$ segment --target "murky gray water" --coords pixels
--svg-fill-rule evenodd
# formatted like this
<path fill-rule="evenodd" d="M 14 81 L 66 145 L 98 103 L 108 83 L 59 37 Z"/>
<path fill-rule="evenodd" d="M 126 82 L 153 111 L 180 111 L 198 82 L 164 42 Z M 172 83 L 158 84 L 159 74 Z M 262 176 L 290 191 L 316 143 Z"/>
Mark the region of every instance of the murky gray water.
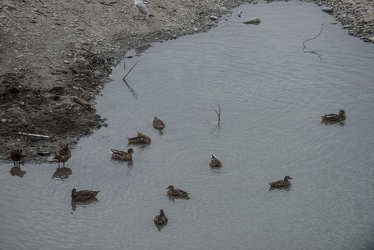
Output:
<path fill-rule="evenodd" d="M 21 168 L 27 173 L 20 178 L 9 173 L 13 163 L 1 163 L 0 180 L 0 249 L 247 249 L 373 249 L 374 215 L 374 118 L 373 114 L 374 102 L 374 46 L 351 36 L 337 24 L 330 24 L 335 20 L 314 4 L 295 2 L 246 5 L 233 10 L 234 15 L 209 32 L 153 45 L 139 56 L 126 60 L 126 69 L 121 65 L 114 69 L 112 83 L 107 84 L 97 100 L 97 112 L 108 119 L 109 126 L 80 141 L 67 165 L 71 173 L 56 172 L 57 164 L 32 165 L 26 162 Z M 127 149 L 127 137 L 135 136 L 137 130 L 151 136 L 153 144 L 143 147 L 134 146 L 133 164 L 111 161 L 110 148 Z M 98 201 L 87 204 L 71 204 L 70 191 L 73 188 L 99 190 Z M 320 116 L 329 113 L 336 113 L 343 108 L 349 117 L 343 125 L 320 125 Z M 165 195 L 168 184 L 190 192 L 191 199 L 170 201 Z M 281 179 L 286 175 L 291 175 L 293 185 L 289 191 L 269 191 L 269 182 Z M 161 207 L 169 218 L 169 224 L 159 232 L 152 222 Z M 208 165 L 211 153 L 223 161 L 223 168 L 212 172 Z M 167 126 L 161 134 L 151 126 L 154 115 L 161 118 Z M 315 51 L 320 55 L 302 52 L 302 42 L 317 35 L 324 23 L 320 37 L 306 43 L 308 51 Z M 243 25 L 241 21 L 256 15 L 262 19 L 261 25 Z M 221 126 L 217 128 L 217 116 L 211 106 L 221 105 Z M 136 61 L 140 61 L 127 77 L 128 87 L 121 79 Z M 240 19 L 235 14 L 240 10 L 244 11 Z"/>

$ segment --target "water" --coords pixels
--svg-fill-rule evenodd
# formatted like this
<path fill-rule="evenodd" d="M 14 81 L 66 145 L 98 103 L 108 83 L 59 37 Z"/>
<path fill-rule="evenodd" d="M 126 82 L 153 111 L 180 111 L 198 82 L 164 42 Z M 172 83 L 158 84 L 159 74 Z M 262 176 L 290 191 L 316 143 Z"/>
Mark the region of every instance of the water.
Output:
<path fill-rule="evenodd" d="M 22 178 L 8 174 L 12 164 L 8 162 L 1 163 L 0 180 L 0 249 L 286 249 L 373 249 L 374 215 L 374 163 L 374 118 L 371 114 L 374 107 L 373 46 L 349 35 L 315 4 L 298 2 L 246 5 L 233 10 L 233 16 L 220 22 L 219 26 L 209 32 L 156 44 L 126 61 L 126 70 L 120 65 L 113 70 L 113 82 L 107 84 L 97 100 L 96 108 L 100 115 L 107 118 L 108 126 L 81 140 L 66 165 L 72 172 L 56 172 L 56 164 L 33 165 L 26 162 L 21 168 L 27 172 Z M 132 164 L 111 161 L 110 148 L 127 150 L 127 137 L 135 136 L 137 130 L 151 136 L 153 144 L 143 147 L 133 146 L 135 151 Z M 70 193 L 72 188 L 100 190 L 97 201 L 87 204 L 71 204 Z M 344 108 L 348 117 L 344 124 L 326 125 L 320 123 L 322 114 L 337 113 Z M 189 192 L 192 199 L 171 201 L 164 195 L 169 184 Z M 293 186 L 287 191 L 269 191 L 269 182 L 281 179 L 290 174 Z M 169 224 L 159 232 L 152 222 L 161 207 L 169 218 Z M 222 169 L 213 171 L 207 166 L 212 153 L 224 162 Z M 162 133 L 151 127 L 154 115 L 163 120 L 167 126 Z M 240 22 L 257 15 L 262 21 L 260 25 L 245 25 Z M 302 42 L 317 35 L 324 23 L 320 37 L 305 43 L 305 50 L 317 53 L 302 53 Z M 140 61 L 127 77 L 127 86 L 121 79 L 136 61 Z M 221 107 L 221 125 L 217 127 L 217 116 L 211 106 L 216 108 Z M 236 15 L 240 10 L 244 11 L 241 18 Z"/>

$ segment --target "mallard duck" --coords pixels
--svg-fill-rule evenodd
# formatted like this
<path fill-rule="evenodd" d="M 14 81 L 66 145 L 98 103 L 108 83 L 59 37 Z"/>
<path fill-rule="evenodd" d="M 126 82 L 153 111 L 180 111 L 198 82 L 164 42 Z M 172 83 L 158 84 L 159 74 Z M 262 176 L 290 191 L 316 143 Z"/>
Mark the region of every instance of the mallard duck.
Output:
<path fill-rule="evenodd" d="M 209 163 L 209 166 L 213 168 L 218 168 L 222 167 L 222 165 L 221 161 L 217 159 L 215 155 L 212 155 Z"/>
<path fill-rule="evenodd" d="M 17 161 L 20 165 L 20 161 L 26 156 L 22 154 L 22 150 L 20 149 L 13 149 L 10 153 L 10 157 L 13 161 L 13 162 L 15 166 Z"/>
<path fill-rule="evenodd" d="M 100 191 L 94 191 L 86 190 L 76 191 L 76 189 L 74 188 L 71 193 L 71 197 L 73 201 L 81 202 L 83 201 L 87 201 L 95 198 L 96 196 Z"/>
<path fill-rule="evenodd" d="M 55 152 L 55 155 L 53 159 L 54 162 L 58 162 L 58 166 L 60 166 L 61 161 L 63 163 L 63 167 L 65 167 L 65 162 L 70 159 L 71 155 L 71 151 L 66 143 L 62 143 L 59 152 Z"/>
<path fill-rule="evenodd" d="M 168 221 L 168 219 L 166 215 L 165 216 L 164 212 L 162 208 L 159 213 L 159 215 L 157 215 L 154 219 L 154 223 L 159 226 L 164 225 L 166 225 Z"/>
<path fill-rule="evenodd" d="M 170 185 L 165 189 L 168 189 L 167 194 L 170 197 L 184 198 L 188 198 L 189 193 L 186 192 L 180 189 L 176 189 L 171 185 Z"/>
<path fill-rule="evenodd" d="M 128 137 L 128 142 L 134 144 L 147 144 L 151 143 L 151 138 L 148 136 L 142 133 L 136 132 L 138 133 L 137 137 L 129 138 Z"/>
<path fill-rule="evenodd" d="M 156 129 L 164 129 L 165 127 L 165 126 L 164 122 L 156 117 L 154 117 L 153 123 L 153 127 Z"/>
<path fill-rule="evenodd" d="M 340 110 L 339 113 L 340 114 L 329 114 L 322 116 L 321 115 L 322 121 L 324 121 L 337 122 L 346 120 L 346 114 L 344 110 Z"/>
<path fill-rule="evenodd" d="M 288 180 L 293 178 L 290 178 L 292 177 L 286 176 L 285 175 L 284 180 L 280 180 L 275 182 L 269 183 L 272 188 L 286 188 L 290 186 L 291 186 L 291 182 Z"/>
<path fill-rule="evenodd" d="M 132 160 L 132 155 L 134 151 L 131 147 L 130 149 L 129 147 L 128 152 L 118 150 L 114 149 L 111 149 L 112 153 L 112 157 L 115 159 L 124 161 L 128 161 Z"/>

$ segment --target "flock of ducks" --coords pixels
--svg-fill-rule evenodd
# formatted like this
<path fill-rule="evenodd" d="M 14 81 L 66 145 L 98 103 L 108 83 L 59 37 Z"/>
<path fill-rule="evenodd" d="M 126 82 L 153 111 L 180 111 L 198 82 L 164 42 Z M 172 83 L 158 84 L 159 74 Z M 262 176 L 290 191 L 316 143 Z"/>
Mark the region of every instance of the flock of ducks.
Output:
<path fill-rule="evenodd" d="M 71 197 L 73 201 L 82 202 L 93 200 L 100 191 L 82 190 L 78 191 L 74 188 L 71 192 Z M 58 163 L 59 168 L 61 162 L 65 168 L 65 162 L 69 160 L 72 154 L 71 151 L 66 143 L 62 143 L 59 151 L 54 154 L 53 161 Z M 112 158 L 123 161 L 131 161 L 134 150 L 130 147 L 127 152 L 111 148 Z M 177 189 L 170 185 L 166 188 L 167 190 L 166 195 L 172 199 L 176 198 L 185 199 L 189 199 L 189 193 L 180 189 Z M 340 110 L 338 114 L 328 114 L 321 117 L 323 122 L 340 122 L 346 120 L 346 115 L 344 110 Z M 151 138 L 143 133 L 137 132 L 137 136 L 132 138 L 128 138 L 129 144 L 151 144 Z M 154 219 L 154 223 L 159 230 L 168 223 L 168 219 L 162 208 Z M 289 176 L 285 176 L 283 180 L 281 180 L 269 183 L 271 189 L 274 188 L 289 188 L 291 185 L 290 179 L 293 179 Z M 26 155 L 23 154 L 21 149 L 15 149 L 10 152 L 10 157 L 13 161 L 15 167 L 18 162 L 18 168 L 21 161 Z M 222 162 L 214 155 L 212 155 L 209 164 L 210 168 L 222 168 Z M 153 124 L 153 128 L 161 130 L 165 128 L 164 122 L 156 117 L 154 117 Z"/>

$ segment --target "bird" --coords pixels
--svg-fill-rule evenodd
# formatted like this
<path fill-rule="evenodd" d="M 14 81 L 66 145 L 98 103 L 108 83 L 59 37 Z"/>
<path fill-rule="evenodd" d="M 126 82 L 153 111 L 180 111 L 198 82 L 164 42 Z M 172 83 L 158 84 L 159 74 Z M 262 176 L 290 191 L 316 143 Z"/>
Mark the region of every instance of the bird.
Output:
<path fill-rule="evenodd" d="M 69 150 L 68 144 L 64 143 L 62 143 L 59 152 L 55 152 L 55 155 L 53 159 L 54 162 L 58 162 L 58 166 L 60 166 L 61 161 L 63 163 L 63 167 L 65 167 L 65 162 L 70 159 L 71 155 L 72 154 L 70 148 Z"/>
<path fill-rule="evenodd" d="M 171 185 L 170 185 L 165 189 L 168 189 L 167 194 L 169 197 L 182 198 L 190 198 L 188 197 L 189 193 L 184 191 L 180 189 L 176 189 Z"/>
<path fill-rule="evenodd" d="M 83 201 L 87 201 L 95 198 L 96 196 L 100 191 L 94 191 L 86 190 L 76 191 L 76 189 L 74 188 L 71 193 L 71 197 L 73 201 L 81 202 Z"/>
<path fill-rule="evenodd" d="M 16 149 L 13 149 L 10 153 L 10 157 L 13 161 L 14 165 L 16 165 L 16 162 L 20 163 L 20 162 L 25 156 L 26 155 L 22 154 L 22 149 L 18 149 L 20 148 Z"/>
<path fill-rule="evenodd" d="M 156 117 L 154 117 L 153 123 L 153 127 L 156 129 L 164 129 L 165 127 L 165 126 L 164 122 Z"/>
<path fill-rule="evenodd" d="M 241 10 L 238 14 L 238 17 L 241 17 L 242 12 Z"/>
<path fill-rule="evenodd" d="M 212 168 L 218 168 L 222 167 L 222 165 L 221 161 L 217 159 L 215 155 L 212 155 L 210 160 L 209 165 Z"/>
<path fill-rule="evenodd" d="M 154 221 L 155 225 L 162 226 L 166 225 L 168 223 L 168 219 L 166 215 L 165 216 L 164 212 L 162 208 L 159 213 L 159 215 L 157 215 L 154 219 Z"/>
<path fill-rule="evenodd" d="M 134 0 L 135 7 L 136 7 L 139 12 L 149 17 L 154 17 L 154 15 L 152 15 L 149 11 L 147 7 L 144 3 L 143 1 L 139 0 Z"/>
<path fill-rule="evenodd" d="M 290 183 L 289 179 L 293 179 L 289 176 L 285 176 L 284 179 L 285 180 L 280 180 L 275 182 L 269 183 L 272 189 L 273 188 L 286 188 L 291 186 L 291 181 Z"/>
<path fill-rule="evenodd" d="M 346 114 L 344 110 L 340 110 L 339 113 L 340 114 L 329 114 L 322 116 L 321 115 L 322 121 L 324 121 L 337 122 L 346 120 Z"/>
<path fill-rule="evenodd" d="M 134 151 L 132 148 L 129 148 L 127 152 L 114 149 L 111 149 L 112 155 L 113 158 L 118 160 L 127 161 L 133 160 L 132 159 L 132 155 Z"/>
<path fill-rule="evenodd" d="M 134 144 L 147 144 L 151 143 L 151 138 L 148 136 L 142 133 L 137 132 L 138 134 L 137 136 L 132 138 L 128 138 L 128 142 Z"/>

